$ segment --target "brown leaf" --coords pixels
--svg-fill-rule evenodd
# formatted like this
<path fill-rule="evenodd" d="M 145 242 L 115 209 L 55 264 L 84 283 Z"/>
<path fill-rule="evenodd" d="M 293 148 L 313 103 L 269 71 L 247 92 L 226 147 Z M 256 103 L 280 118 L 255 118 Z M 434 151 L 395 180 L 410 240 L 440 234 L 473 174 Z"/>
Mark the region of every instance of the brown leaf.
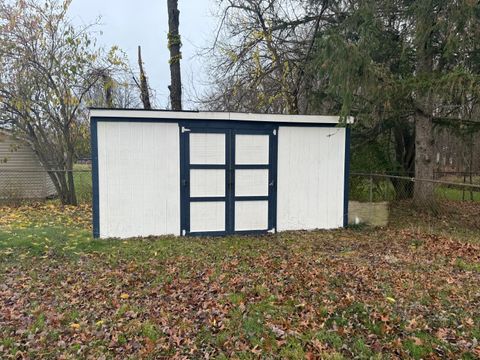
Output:
<path fill-rule="evenodd" d="M 413 340 L 414 344 L 418 346 L 419 346 L 423 345 L 423 341 L 420 338 L 416 337 L 411 337 L 411 340 Z"/>

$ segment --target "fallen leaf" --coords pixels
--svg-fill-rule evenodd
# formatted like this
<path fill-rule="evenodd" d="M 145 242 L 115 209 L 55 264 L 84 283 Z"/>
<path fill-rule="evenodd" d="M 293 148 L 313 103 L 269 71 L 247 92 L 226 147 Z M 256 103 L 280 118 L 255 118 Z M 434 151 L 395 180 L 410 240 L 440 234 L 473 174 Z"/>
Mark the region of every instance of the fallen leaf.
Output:
<path fill-rule="evenodd" d="M 416 337 L 411 337 L 411 338 L 413 341 L 415 345 L 419 346 L 423 345 L 423 341 L 420 338 Z"/>

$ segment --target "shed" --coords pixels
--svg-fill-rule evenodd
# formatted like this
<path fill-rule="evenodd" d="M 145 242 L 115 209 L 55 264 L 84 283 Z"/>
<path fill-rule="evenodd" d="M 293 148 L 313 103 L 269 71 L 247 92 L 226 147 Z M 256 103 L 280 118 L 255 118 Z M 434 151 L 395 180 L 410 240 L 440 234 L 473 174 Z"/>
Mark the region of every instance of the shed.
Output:
<path fill-rule="evenodd" d="M 56 190 L 47 172 L 43 166 L 35 152 L 29 144 L 6 130 L 0 130 L 0 201 L 4 201 L 32 199 L 44 199 L 56 195 Z"/>
<path fill-rule="evenodd" d="M 305 229 L 327 229 L 343 227 L 348 223 L 348 193 L 349 127 L 341 124 L 339 116 L 251 114 L 246 113 L 92 109 L 90 113 L 92 146 L 93 204 L 93 229 L 95 237 L 114 237 L 123 238 L 156 235 L 209 235 L 250 234 Z"/>

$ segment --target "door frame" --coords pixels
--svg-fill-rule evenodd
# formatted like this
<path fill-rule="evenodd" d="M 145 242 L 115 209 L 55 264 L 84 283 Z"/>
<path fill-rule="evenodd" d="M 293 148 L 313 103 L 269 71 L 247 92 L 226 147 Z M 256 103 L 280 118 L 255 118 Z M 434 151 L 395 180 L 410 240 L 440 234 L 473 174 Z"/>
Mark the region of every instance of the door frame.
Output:
<path fill-rule="evenodd" d="M 235 122 L 209 120 L 205 121 L 179 121 L 180 146 L 180 235 L 185 236 L 219 236 L 237 234 L 264 234 L 268 232 L 276 232 L 277 194 L 278 139 L 278 125 L 267 123 Z M 225 133 L 225 165 L 206 164 L 198 165 L 190 165 L 189 152 L 189 133 Z M 225 231 L 190 232 L 190 205 L 191 201 L 225 201 Z M 235 134 L 260 135 L 269 135 L 269 165 L 235 165 Z M 225 196 L 219 197 L 190 197 L 190 169 L 225 169 Z M 235 231 L 235 201 L 261 201 L 268 200 L 268 229 L 260 230 L 253 230 Z M 268 196 L 235 196 L 235 169 L 268 169 L 269 173 L 268 180 Z"/>

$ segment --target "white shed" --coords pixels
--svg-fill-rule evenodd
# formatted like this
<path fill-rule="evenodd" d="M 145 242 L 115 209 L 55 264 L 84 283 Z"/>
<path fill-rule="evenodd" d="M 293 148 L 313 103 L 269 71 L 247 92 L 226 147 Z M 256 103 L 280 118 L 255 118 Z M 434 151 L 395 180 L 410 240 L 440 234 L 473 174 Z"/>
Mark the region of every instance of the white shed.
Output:
<path fill-rule="evenodd" d="M 91 124 L 93 175 L 93 229 L 95 237 L 130 237 L 171 234 L 180 235 L 214 235 L 262 233 L 288 230 L 337 228 L 347 225 L 348 198 L 349 128 L 341 123 L 338 116 L 252 114 L 220 112 L 189 112 L 92 109 L 90 115 Z"/>

